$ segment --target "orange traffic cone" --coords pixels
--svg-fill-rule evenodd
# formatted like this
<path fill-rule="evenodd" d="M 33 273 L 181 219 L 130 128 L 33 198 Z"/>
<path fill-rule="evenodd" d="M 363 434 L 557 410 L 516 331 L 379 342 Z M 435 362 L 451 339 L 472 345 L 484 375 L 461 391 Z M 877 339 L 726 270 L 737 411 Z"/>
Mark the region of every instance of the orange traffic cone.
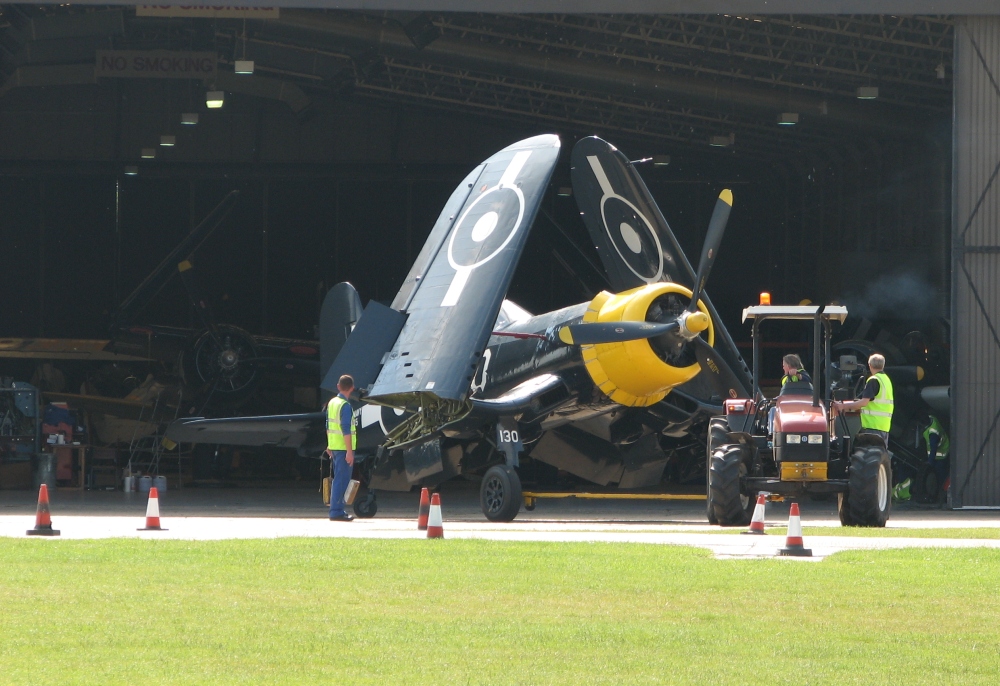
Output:
<path fill-rule="evenodd" d="M 742 534 L 765 535 L 764 525 L 766 496 L 761 492 L 758 496 L 749 529 Z"/>
<path fill-rule="evenodd" d="M 160 520 L 158 502 L 158 491 L 155 486 L 150 489 L 146 515 L 146 527 L 136 529 L 140 531 L 149 530 L 165 530 L 160 525 Z"/>
<path fill-rule="evenodd" d="M 785 548 L 779 550 L 777 555 L 784 556 L 812 556 L 812 550 L 804 548 L 799 508 L 797 503 L 793 502 L 790 507 L 789 520 L 788 524 Z"/>
<path fill-rule="evenodd" d="M 434 493 L 431 498 L 430 508 L 427 526 L 427 538 L 444 538 L 442 516 L 441 511 L 440 494 Z"/>
<path fill-rule="evenodd" d="M 25 532 L 30 535 L 55 536 L 60 535 L 60 531 L 52 528 L 49 506 L 49 499 L 47 485 L 43 483 L 40 486 L 36 512 L 36 523 L 34 528 Z"/>
<path fill-rule="evenodd" d="M 421 491 L 418 511 L 417 528 L 422 531 L 428 529 L 428 519 L 430 504 L 429 490 L 425 487 Z"/>

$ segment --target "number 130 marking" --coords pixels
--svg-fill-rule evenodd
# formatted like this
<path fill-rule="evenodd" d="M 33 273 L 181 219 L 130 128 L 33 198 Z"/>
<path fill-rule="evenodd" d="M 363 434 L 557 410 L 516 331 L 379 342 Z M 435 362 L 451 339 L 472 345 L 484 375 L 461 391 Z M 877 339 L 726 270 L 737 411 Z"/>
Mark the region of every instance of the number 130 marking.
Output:
<path fill-rule="evenodd" d="M 515 443 L 519 442 L 519 436 L 517 431 L 515 430 L 500 429 L 499 433 L 500 437 L 500 441 L 506 443 Z"/>

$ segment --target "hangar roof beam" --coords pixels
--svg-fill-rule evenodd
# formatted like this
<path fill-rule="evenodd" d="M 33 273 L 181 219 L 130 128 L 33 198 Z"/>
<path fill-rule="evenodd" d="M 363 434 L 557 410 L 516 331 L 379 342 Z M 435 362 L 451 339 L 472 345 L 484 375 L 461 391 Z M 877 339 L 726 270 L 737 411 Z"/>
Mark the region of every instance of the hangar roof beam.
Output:
<path fill-rule="evenodd" d="M 870 126 L 896 132 L 917 124 L 908 110 L 889 107 L 881 103 L 869 103 L 862 107 L 856 103 L 732 83 L 718 84 L 660 71 L 629 69 L 560 56 L 556 57 L 460 39 L 446 34 L 421 50 L 415 48 L 400 26 L 388 22 L 350 19 L 344 16 L 287 10 L 274 23 L 285 27 L 333 36 L 341 40 L 370 46 L 389 56 L 468 68 L 494 70 L 499 67 L 506 73 L 516 77 L 631 96 L 656 95 L 675 105 L 674 99 L 690 104 L 750 108 L 768 112 L 787 111 L 815 114 L 826 112 L 825 117 L 854 126 Z"/>

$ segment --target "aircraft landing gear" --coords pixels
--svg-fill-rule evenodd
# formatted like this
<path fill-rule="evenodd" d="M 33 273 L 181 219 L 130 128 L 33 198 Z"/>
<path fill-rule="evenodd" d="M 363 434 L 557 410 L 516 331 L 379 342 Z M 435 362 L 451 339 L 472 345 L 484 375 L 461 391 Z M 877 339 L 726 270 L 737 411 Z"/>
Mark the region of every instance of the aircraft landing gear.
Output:
<path fill-rule="evenodd" d="M 522 502 L 522 489 L 520 480 L 515 470 L 507 465 L 496 465 L 488 469 L 481 482 L 480 497 L 482 511 L 488 520 L 499 522 L 508 522 L 513 521 L 520 509 Z"/>
<path fill-rule="evenodd" d="M 374 490 L 369 490 L 365 498 L 355 500 L 353 507 L 355 515 L 360 518 L 373 518 L 377 512 L 377 502 Z"/>

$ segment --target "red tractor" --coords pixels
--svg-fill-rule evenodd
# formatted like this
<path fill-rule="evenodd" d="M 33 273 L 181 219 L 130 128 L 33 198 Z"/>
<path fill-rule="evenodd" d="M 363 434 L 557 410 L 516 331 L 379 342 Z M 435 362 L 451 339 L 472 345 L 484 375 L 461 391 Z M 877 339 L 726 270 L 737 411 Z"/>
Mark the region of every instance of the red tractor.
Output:
<path fill-rule="evenodd" d="M 745 308 L 742 321 L 753 320 L 753 399 L 727 399 L 724 403 L 725 415 L 710 420 L 707 456 L 708 521 L 726 526 L 739 526 L 749 523 L 758 493 L 779 497 L 801 498 L 807 494 L 820 498 L 827 494 L 837 494 L 840 522 L 846 526 L 883 527 L 887 522 L 891 505 L 891 456 L 880 436 L 860 432 L 860 413 L 831 411 L 831 394 L 843 395 L 840 386 L 853 385 L 852 371 L 830 361 L 831 324 L 835 321 L 842 323 L 848 314 L 844 306 L 778 306 L 762 305 Z M 787 381 L 775 399 L 764 398 L 759 385 L 761 323 L 770 320 L 796 320 L 813 322 L 813 382 Z"/>

